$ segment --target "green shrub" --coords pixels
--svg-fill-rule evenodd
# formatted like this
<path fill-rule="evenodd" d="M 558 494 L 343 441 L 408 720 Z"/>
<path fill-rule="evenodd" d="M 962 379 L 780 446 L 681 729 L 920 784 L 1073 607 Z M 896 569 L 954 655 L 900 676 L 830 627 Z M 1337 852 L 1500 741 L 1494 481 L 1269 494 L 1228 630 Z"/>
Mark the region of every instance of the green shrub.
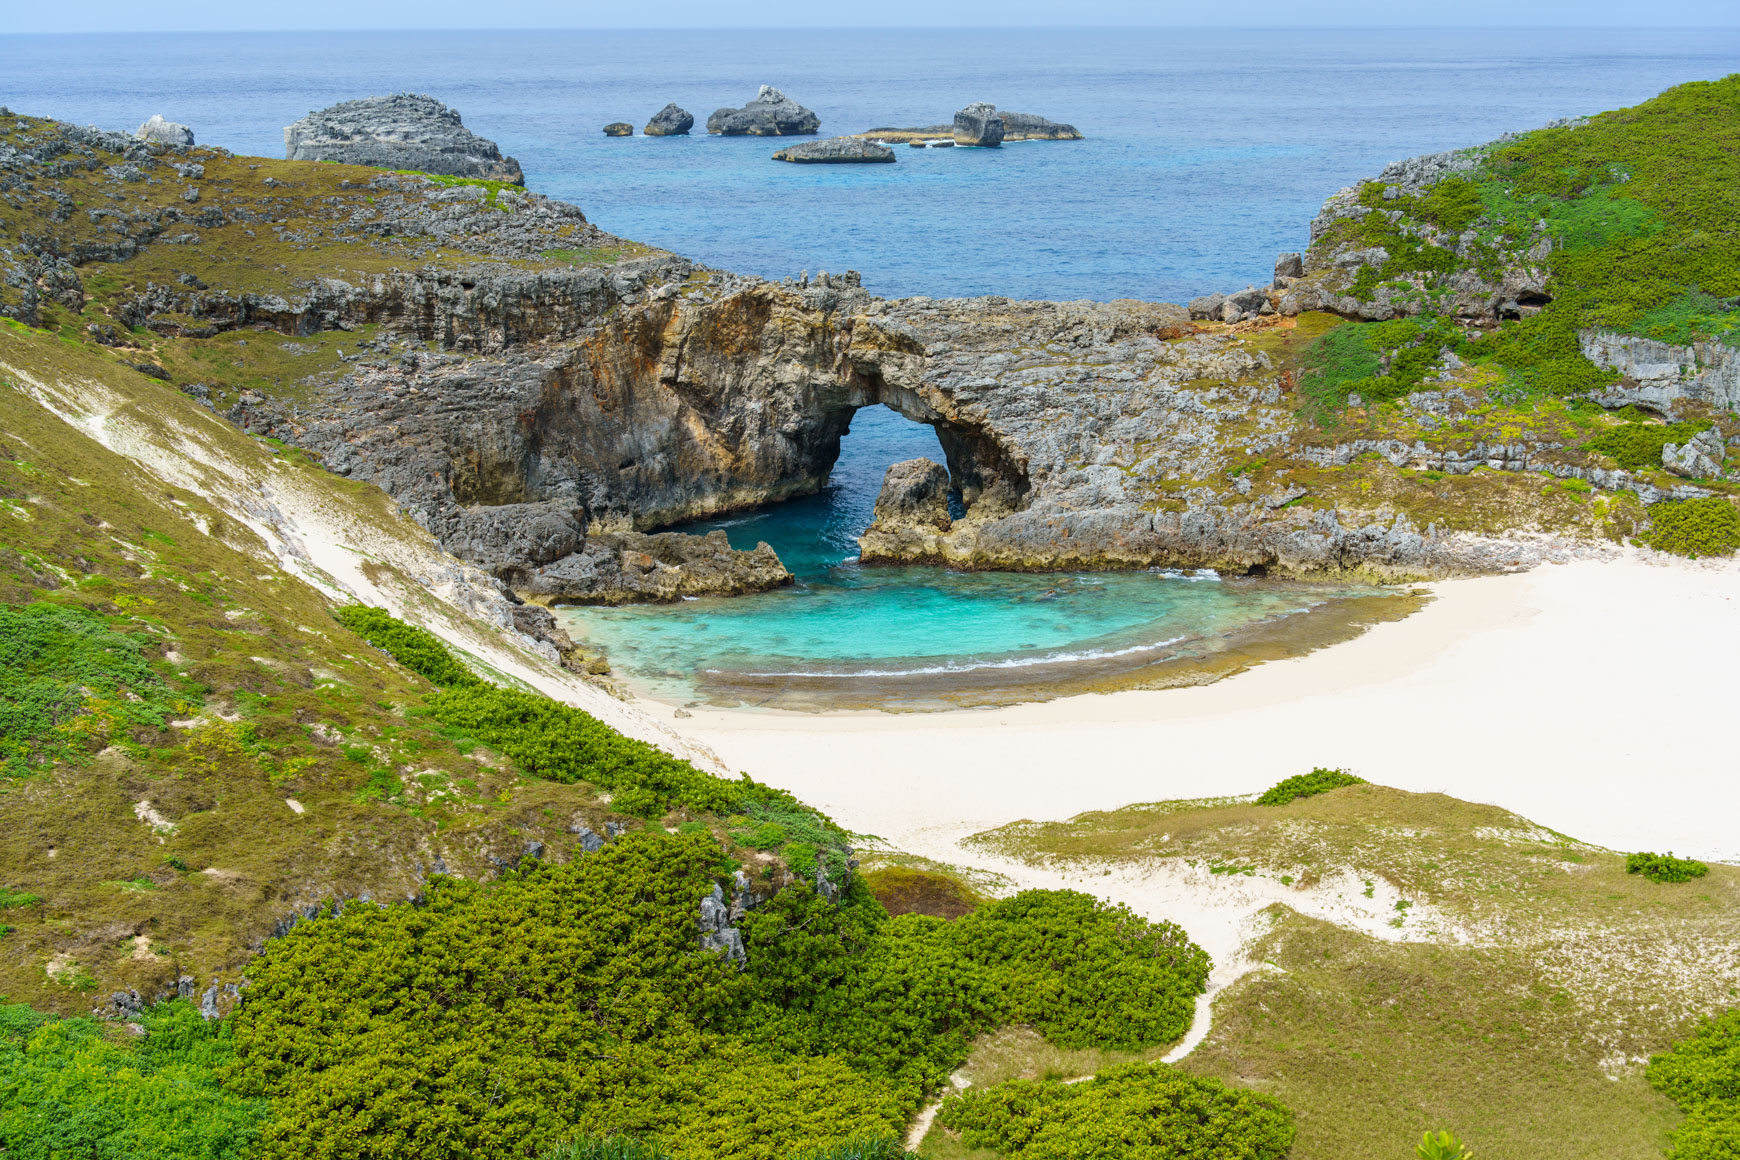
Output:
<path fill-rule="evenodd" d="M 133 726 L 162 727 L 181 699 L 152 668 L 144 650 L 150 639 L 140 634 L 119 631 L 100 616 L 81 607 L 39 602 L 20 606 L 0 605 L 0 776 L 19 776 L 41 761 L 69 757 L 81 744 L 101 748 L 115 734 Z"/>
<path fill-rule="evenodd" d="M 1415 1150 L 1418 1160 L 1473 1160 L 1473 1153 L 1450 1131 L 1442 1131 L 1438 1133 L 1425 1132 Z"/>
<path fill-rule="evenodd" d="M 1674 857 L 1671 853 L 1663 854 L 1642 852 L 1629 854 L 1626 860 L 1627 874 L 1639 874 L 1657 883 L 1681 883 L 1705 876 L 1708 872 L 1707 865 L 1697 860 Z"/>
<path fill-rule="evenodd" d="M 1620 467 L 1630 470 L 1661 468 L 1664 447 L 1670 443 L 1683 444 L 1710 426 L 1708 422 L 1681 422 L 1677 423 L 1626 423 L 1602 432 L 1587 443 L 1589 449 L 1611 457 Z"/>
<path fill-rule="evenodd" d="M 919 1160 L 918 1154 L 907 1150 L 896 1137 L 888 1135 L 869 1135 L 834 1142 L 797 1153 L 792 1160 Z"/>
<path fill-rule="evenodd" d="M 19 1004 L 0 1005 L 0 1152 L 10 1160 L 58 1160 L 75 1157 L 100 1157 L 104 1160 L 239 1160 L 248 1153 L 268 1114 L 265 1102 L 225 1092 L 215 1075 L 233 1056 L 232 1040 L 224 1024 L 209 1024 L 186 1002 L 171 1002 L 146 1011 L 140 1021 L 148 1035 L 140 1041 L 114 1035 L 112 1026 L 90 1019 L 56 1019 Z"/>
<path fill-rule="evenodd" d="M 1687 500 L 1659 502 L 1648 507 L 1652 526 L 1641 536 L 1642 541 L 1657 550 L 1694 558 L 1730 555 L 1740 549 L 1740 513 L 1730 501 L 1718 495 Z"/>
<path fill-rule="evenodd" d="M 334 613 L 337 619 L 372 646 L 391 655 L 395 661 L 442 688 L 461 688 L 482 685 L 483 681 L 455 657 L 438 637 L 424 629 L 401 622 L 383 609 L 360 605 L 346 605 Z"/>
<path fill-rule="evenodd" d="M 1727 1160 L 1740 1155 L 1740 1008 L 1705 1021 L 1692 1036 L 1651 1060 L 1645 1073 L 1650 1083 L 1670 1098 L 1686 1113 L 1686 1120 L 1671 1134 L 1668 1160 Z"/>
<path fill-rule="evenodd" d="M 1345 405 L 1347 394 L 1357 392 L 1367 403 L 1401 398 L 1420 387 L 1429 373 L 1441 362 L 1445 350 L 1457 351 L 1465 345 L 1462 336 L 1455 326 L 1443 319 L 1429 316 L 1378 323 L 1344 324 L 1317 338 L 1306 351 L 1299 389 L 1322 409 L 1334 411 Z"/>
<path fill-rule="evenodd" d="M 7 887 L 0 887 L 0 910 L 33 907 L 41 904 L 41 898 L 35 894 Z"/>
<path fill-rule="evenodd" d="M 744 970 L 697 946 L 697 907 L 728 864 L 708 834 L 632 833 L 567 865 L 534 864 L 487 885 L 436 878 L 423 905 L 354 906 L 298 924 L 251 965 L 248 997 L 234 1018 L 237 1061 L 228 1074 L 235 1091 L 274 1099 L 274 1119 L 258 1147 L 261 1160 L 318 1155 L 519 1157 L 525 1140 L 575 1140 L 574 1148 L 620 1135 L 667 1149 L 674 1157 L 784 1160 L 801 1148 L 856 1147 L 898 1134 L 926 1096 L 962 1063 L 972 1037 L 1006 1023 L 1034 1023 L 1059 1043 L 1152 1046 L 1183 1034 L 1210 964 L 1180 931 L 1071 892 L 1029 892 L 951 923 L 915 915 L 891 919 L 854 878 L 837 905 L 793 885 L 739 920 L 748 956 Z"/>
<path fill-rule="evenodd" d="M 1341 787 L 1365 783 L 1364 779 L 1358 777 L 1345 770 L 1319 767 L 1306 774 L 1290 777 L 1276 784 L 1256 799 L 1256 805 L 1280 806 L 1299 798 L 1318 795 Z"/>
<path fill-rule="evenodd" d="M 565 1142 L 540 1153 L 538 1160 L 670 1160 L 670 1154 L 660 1146 L 626 1136 L 593 1137 L 589 1136 Z"/>
<path fill-rule="evenodd" d="M 1018 1080 L 948 1098 L 939 1112 L 936 1122 L 959 1133 L 967 1147 L 989 1149 L 1012 1160 L 1207 1160 L 1278 1160 L 1289 1152 L 1295 1133 L 1291 1114 L 1273 1097 L 1230 1087 L 1216 1079 L 1185 1074 L 1162 1064 L 1132 1064 L 1112 1067 L 1083 1083 Z"/>

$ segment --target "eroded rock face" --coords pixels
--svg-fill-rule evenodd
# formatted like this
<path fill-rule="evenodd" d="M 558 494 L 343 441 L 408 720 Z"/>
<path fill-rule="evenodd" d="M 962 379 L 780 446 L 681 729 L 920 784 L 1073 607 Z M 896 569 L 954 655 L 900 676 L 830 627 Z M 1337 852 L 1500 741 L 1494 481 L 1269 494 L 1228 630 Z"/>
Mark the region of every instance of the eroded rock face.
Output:
<path fill-rule="evenodd" d="M 1607 388 L 1597 399 L 1605 406 L 1616 408 L 1638 403 L 1661 411 L 1680 399 L 1696 400 L 1730 410 L 1740 409 L 1740 351 L 1719 340 L 1680 346 L 1646 338 L 1603 331 L 1586 331 L 1579 336 L 1583 355 L 1598 365 L 1619 372 L 1625 378 Z"/>
<path fill-rule="evenodd" d="M 610 137 L 628 137 L 633 135 L 634 131 L 632 124 L 625 122 L 615 122 L 603 126 L 603 135 Z"/>
<path fill-rule="evenodd" d="M 875 504 L 873 522 L 860 539 L 861 558 L 872 560 L 897 560 L 910 561 L 924 559 L 934 548 L 937 535 L 953 528 L 948 506 L 950 483 L 948 469 L 930 459 L 914 459 L 889 466 Z"/>
<path fill-rule="evenodd" d="M 652 117 L 643 129 L 644 136 L 658 136 L 687 135 L 694 125 L 694 116 L 674 103 L 669 103 Z"/>
<path fill-rule="evenodd" d="M 707 121 L 708 133 L 720 135 L 779 136 L 813 134 L 819 131 L 819 117 L 812 111 L 800 105 L 772 86 L 762 85 L 754 101 L 739 109 L 721 108 L 714 112 Z"/>
<path fill-rule="evenodd" d="M 155 114 L 135 131 L 135 136 L 141 140 L 175 146 L 190 147 L 195 144 L 194 134 L 191 128 L 183 124 L 165 120 L 160 114 Z"/>
<path fill-rule="evenodd" d="M 284 128 L 287 160 L 321 160 L 524 184 L 523 174 L 517 160 L 503 155 L 495 142 L 478 136 L 464 127 L 459 113 L 426 94 L 397 94 L 342 102 L 316 112 Z"/>
<path fill-rule="evenodd" d="M 1072 125 L 1054 122 L 1037 115 L 1004 111 L 998 114 L 1004 122 L 1004 141 L 1039 140 L 1081 140 L 1083 135 Z"/>
<path fill-rule="evenodd" d="M 964 146 L 999 147 L 1005 136 L 1005 120 L 997 112 L 994 105 L 983 102 L 976 102 L 957 112 L 953 122 L 953 137 L 956 145 Z"/>
<path fill-rule="evenodd" d="M 774 160 L 796 163 L 848 164 L 857 163 L 892 163 L 897 159 L 894 150 L 853 136 L 820 141 L 809 142 L 781 149 L 772 155 Z"/>
<path fill-rule="evenodd" d="M 641 602 L 672 602 L 688 596 L 729 596 L 769 590 L 790 584 L 794 579 L 765 541 L 752 550 L 733 550 L 723 530 L 703 536 L 678 533 L 640 534 L 596 534 L 587 538 L 579 551 L 529 572 L 518 587 L 528 598 L 551 603 L 616 605 Z"/>

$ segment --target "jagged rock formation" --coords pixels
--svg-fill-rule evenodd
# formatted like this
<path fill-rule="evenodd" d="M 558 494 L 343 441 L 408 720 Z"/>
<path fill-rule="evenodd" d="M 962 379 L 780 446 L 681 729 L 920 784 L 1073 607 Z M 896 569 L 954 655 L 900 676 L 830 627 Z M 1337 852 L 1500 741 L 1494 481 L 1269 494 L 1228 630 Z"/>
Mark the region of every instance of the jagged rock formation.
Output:
<path fill-rule="evenodd" d="M 155 114 L 135 131 L 135 136 L 142 140 L 175 146 L 189 147 L 195 144 L 194 134 L 191 128 L 183 124 L 167 121 L 159 114 Z"/>
<path fill-rule="evenodd" d="M 999 147 L 1005 137 L 1005 122 L 992 105 L 984 102 L 976 102 L 957 112 L 953 120 L 952 133 L 955 144 L 960 146 Z"/>
<path fill-rule="evenodd" d="M 641 602 L 668 602 L 691 596 L 725 596 L 764 591 L 790 584 L 794 579 L 765 541 L 750 551 L 732 549 L 723 530 L 704 536 L 670 533 L 648 535 L 632 533 L 590 535 L 576 551 L 526 573 L 519 589 L 530 599 L 558 603 L 619 604 Z"/>
<path fill-rule="evenodd" d="M 687 135 L 694 125 L 694 116 L 673 103 L 669 103 L 652 117 L 643 129 L 644 136 L 658 136 Z"/>
<path fill-rule="evenodd" d="M 1646 338 L 1601 331 L 1585 331 L 1579 337 L 1583 355 L 1596 364 L 1619 372 L 1624 378 L 1605 389 L 1597 398 L 1604 406 L 1615 407 L 1638 404 L 1663 412 L 1678 400 L 1693 400 L 1730 410 L 1740 410 L 1740 351 L 1720 340 L 1681 346 Z"/>
<path fill-rule="evenodd" d="M 894 464 L 887 469 L 882 487 L 874 506 L 873 522 L 860 539 L 862 555 L 872 560 L 888 559 L 914 561 L 923 559 L 937 533 L 951 531 L 952 523 L 948 508 L 949 474 L 944 466 L 928 459 L 917 459 Z"/>
<path fill-rule="evenodd" d="M 397 94 L 343 102 L 312 113 L 284 129 L 287 160 L 322 160 L 524 184 L 523 172 L 515 159 L 503 155 L 496 144 L 464 128 L 459 113 L 426 94 Z"/>
<path fill-rule="evenodd" d="M 808 142 L 781 149 L 772 155 L 773 160 L 797 163 L 847 164 L 858 163 L 893 163 L 896 158 L 893 150 L 860 138 L 842 137 L 820 141 Z"/>
<path fill-rule="evenodd" d="M 1083 135 L 1072 125 L 1054 122 L 1037 115 L 1004 111 L 999 114 L 1004 123 L 1004 141 L 1043 140 L 1081 140 Z"/>
<path fill-rule="evenodd" d="M 632 124 L 625 122 L 614 122 L 603 126 L 603 134 L 608 137 L 628 137 L 633 135 L 634 131 Z"/>
<path fill-rule="evenodd" d="M 800 105 L 772 86 L 762 85 L 755 99 L 742 108 L 719 108 L 708 118 L 707 127 L 708 133 L 720 135 L 780 136 L 814 134 L 819 130 L 819 117 L 812 111 Z"/>

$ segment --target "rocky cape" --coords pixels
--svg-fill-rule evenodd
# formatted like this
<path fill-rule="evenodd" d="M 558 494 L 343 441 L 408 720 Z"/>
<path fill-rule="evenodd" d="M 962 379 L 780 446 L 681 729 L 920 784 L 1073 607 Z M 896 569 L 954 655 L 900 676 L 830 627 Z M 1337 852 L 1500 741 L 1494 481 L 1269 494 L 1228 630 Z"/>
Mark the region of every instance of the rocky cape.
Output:
<path fill-rule="evenodd" d="M 1406 425 L 1318 425 L 1296 393 L 1301 350 L 1330 320 L 1285 300 L 1310 255 L 1212 320 L 1171 304 L 874 298 L 850 275 L 782 284 L 715 271 L 602 234 L 574 207 L 537 195 L 338 166 L 252 168 L 220 151 L 179 148 L 38 121 L 25 144 L 0 150 L 0 180 L 46 224 L 8 237 L 0 309 L 23 320 L 81 304 L 129 364 L 149 364 L 247 429 L 301 449 L 336 473 L 378 485 L 455 553 L 485 567 L 524 601 L 615 601 L 762 589 L 787 580 L 773 553 L 645 536 L 688 521 L 813 493 L 825 485 L 854 412 L 878 403 L 936 429 L 963 518 L 934 519 L 937 480 L 894 475 L 862 548 L 866 562 L 934 561 L 980 569 L 1197 567 L 1306 576 L 1424 577 L 1502 569 L 1540 558 L 1540 541 L 1498 538 L 1561 516 L 1573 536 L 1611 535 L 1618 499 L 1597 524 L 1588 506 L 1543 514 L 1542 476 L 1652 499 L 1703 493 L 1670 475 L 1624 473 L 1552 429 L 1514 431 L 1487 416 L 1480 386 L 1450 365 L 1405 402 Z M 164 367 L 131 348 L 123 326 L 173 345 L 235 335 L 306 351 L 322 335 L 354 334 L 318 372 L 272 384 L 214 379 L 191 357 Z M 284 286 L 281 271 L 188 263 L 203 251 L 172 240 L 191 229 L 217 240 L 266 222 L 323 272 Z M 142 191 L 159 200 L 123 218 L 63 215 L 69 182 Z M 98 260 L 144 271 L 158 254 L 179 265 L 181 277 L 121 276 L 88 295 L 80 268 Z M 1639 369 L 1628 390 L 1669 391 L 1669 354 L 1620 344 Z M 181 197 L 195 170 L 208 176 L 197 206 Z"/>

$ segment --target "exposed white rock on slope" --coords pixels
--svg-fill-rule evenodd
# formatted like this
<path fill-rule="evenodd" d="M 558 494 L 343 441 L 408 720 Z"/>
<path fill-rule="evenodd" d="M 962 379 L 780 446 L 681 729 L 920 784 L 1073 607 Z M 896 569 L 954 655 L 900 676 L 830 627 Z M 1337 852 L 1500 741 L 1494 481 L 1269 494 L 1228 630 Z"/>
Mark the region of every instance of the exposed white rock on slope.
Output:
<path fill-rule="evenodd" d="M 24 395 L 108 449 L 143 466 L 165 482 L 197 494 L 252 530 L 284 569 L 336 601 L 374 604 L 429 630 L 488 670 L 583 709 L 616 729 L 715 772 L 727 772 L 711 750 L 681 736 L 643 712 L 564 671 L 512 627 L 510 605 L 485 574 L 445 553 L 429 534 L 376 489 L 338 480 L 317 468 L 286 460 L 172 389 L 141 379 L 138 388 L 88 377 L 53 381 L 0 361 L 0 369 Z"/>

